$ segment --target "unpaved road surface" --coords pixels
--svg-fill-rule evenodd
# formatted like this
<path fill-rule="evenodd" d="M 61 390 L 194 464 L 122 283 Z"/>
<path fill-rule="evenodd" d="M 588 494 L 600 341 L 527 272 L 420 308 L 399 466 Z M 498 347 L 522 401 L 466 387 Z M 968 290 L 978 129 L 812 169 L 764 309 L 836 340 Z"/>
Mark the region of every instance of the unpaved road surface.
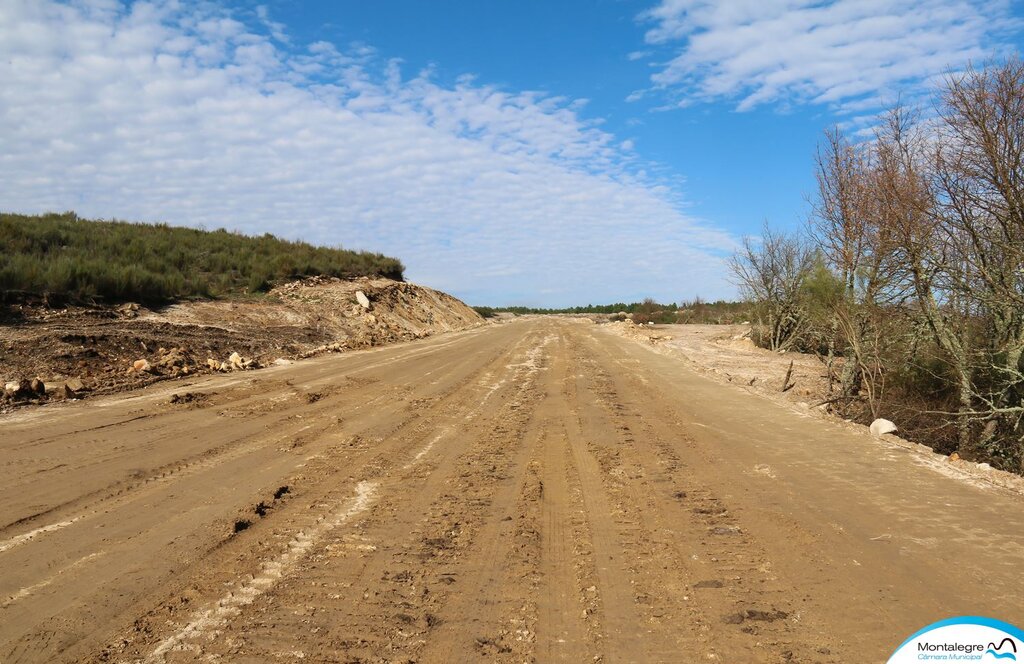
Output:
<path fill-rule="evenodd" d="M 904 451 L 707 379 L 640 344 L 581 322 L 539 319 L 482 328 L 384 348 L 332 356 L 259 372 L 165 383 L 128 396 L 113 396 L 8 414 L 0 424 L 0 662 L 82 661 L 283 661 L 880 662 L 915 629 L 951 615 L 979 614 L 1019 623 L 1024 616 L 1024 514 L 1020 495 L 942 475 Z"/>

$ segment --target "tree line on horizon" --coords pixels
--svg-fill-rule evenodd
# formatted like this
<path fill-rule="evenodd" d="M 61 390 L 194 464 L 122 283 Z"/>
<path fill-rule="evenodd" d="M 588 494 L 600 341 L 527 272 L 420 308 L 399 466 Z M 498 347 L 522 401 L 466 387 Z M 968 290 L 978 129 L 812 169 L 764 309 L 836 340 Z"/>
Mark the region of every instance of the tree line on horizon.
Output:
<path fill-rule="evenodd" d="M 898 104 L 883 115 L 869 138 L 862 139 L 837 129 L 827 132 L 816 154 L 816 184 L 810 221 L 802 231 L 784 232 L 766 226 L 760 240 L 747 239 L 730 264 L 737 282 L 754 307 L 755 341 L 768 349 L 813 352 L 822 358 L 830 383 L 829 407 L 843 417 L 864 421 L 883 416 L 896 422 L 903 435 L 937 449 L 1020 473 L 1024 469 L 1024 63 L 1016 57 L 950 75 L 936 88 L 933 114 Z"/>
<path fill-rule="evenodd" d="M 282 239 L 269 234 L 254 237 L 221 229 L 211 231 L 157 224 L 85 220 L 71 212 L 34 215 L 0 213 L 0 291 L 6 299 L 33 296 L 60 301 L 111 303 L 131 301 L 156 304 L 191 298 L 207 298 L 265 292 L 278 282 L 317 275 L 343 278 L 378 276 L 402 280 L 404 268 L 400 260 L 377 253 L 323 247 Z"/>
<path fill-rule="evenodd" d="M 683 300 L 678 303 L 659 303 L 651 298 L 629 303 L 622 302 L 600 305 L 591 304 L 564 308 L 546 308 L 519 306 L 498 307 L 484 306 L 473 307 L 479 314 L 486 318 L 492 317 L 499 313 L 509 313 L 517 315 L 536 314 L 540 315 L 581 314 L 610 315 L 625 314 L 635 322 L 643 324 L 649 322 L 664 324 L 695 323 L 728 324 L 743 322 L 750 318 L 750 307 L 749 303 L 723 300 L 707 302 L 698 296 L 690 300 Z"/>

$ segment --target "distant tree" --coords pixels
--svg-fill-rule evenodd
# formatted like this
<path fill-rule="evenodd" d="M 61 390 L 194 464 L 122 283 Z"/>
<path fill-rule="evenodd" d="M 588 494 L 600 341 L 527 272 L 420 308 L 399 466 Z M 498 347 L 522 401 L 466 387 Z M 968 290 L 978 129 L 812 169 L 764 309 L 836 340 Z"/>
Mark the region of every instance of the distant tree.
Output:
<path fill-rule="evenodd" d="M 753 303 L 765 346 L 773 350 L 786 350 L 792 347 L 808 324 L 804 286 L 814 261 L 815 253 L 802 236 L 775 231 L 765 224 L 759 242 L 749 237 L 743 239 L 742 247 L 728 262 L 735 281 L 743 296 Z"/>

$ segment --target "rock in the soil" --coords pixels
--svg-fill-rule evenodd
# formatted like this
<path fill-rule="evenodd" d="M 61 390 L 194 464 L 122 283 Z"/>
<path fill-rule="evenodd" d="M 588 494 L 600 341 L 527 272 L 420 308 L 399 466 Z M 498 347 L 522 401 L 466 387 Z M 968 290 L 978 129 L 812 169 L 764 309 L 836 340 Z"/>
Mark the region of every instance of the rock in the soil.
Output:
<path fill-rule="evenodd" d="M 23 399 L 30 398 L 34 393 L 32 386 L 32 382 L 27 379 L 23 379 L 19 381 L 12 381 L 5 384 L 5 395 L 13 399 Z"/>
<path fill-rule="evenodd" d="M 160 356 L 156 363 L 160 367 L 168 369 L 172 369 L 176 368 L 180 369 L 185 366 L 186 360 L 183 349 L 179 348 L 172 348 L 168 350 L 162 348 L 157 352 Z"/>
<path fill-rule="evenodd" d="M 899 431 L 894 423 L 886 419 L 879 418 L 873 421 L 870 426 L 870 431 L 874 436 L 879 436 Z"/>
<path fill-rule="evenodd" d="M 140 308 L 139 304 L 135 303 L 126 303 L 117 309 L 121 315 L 127 318 L 135 318 L 138 314 Z"/>
<path fill-rule="evenodd" d="M 231 368 L 237 370 L 242 370 L 244 367 L 244 361 L 240 354 L 234 351 L 228 358 L 228 362 Z"/>
<path fill-rule="evenodd" d="M 147 359 L 140 359 L 133 362 L 132 369 L 137 373 L 142 373 L 151 371 L 151 366 Z"/>
<path fill-rule="evenodd" d="M 370 309 L 370 301 L 366 295 L 361 290 L 357 290 L 355 293 L 356 300 L 363 309 L 368 310 Z"/>
<path fill-rule="evenodd" d="M 27 399 L 45 394 L 45 385 L 39 378 L 33 379 L 23 379 L 19 381 L 13 381 L 5 383 L 4 395 L 14 400 Z"/>
<path fill-rule="evenodd" d="M 278 366 L 285 366 L 293 364 L 294 361 L 283 358 L 279 358 L 273 361 L 273 365 Z"/>
<path fill-rule="evenodd" d="M 71 378 L 64 381 L 61 387 L 64 397 L 70 399 L 75 398 L 87 390 L 81 379 L 77 378 Z"/>
<path fill-rule="evenodd" d="M 206 363 L 209 368 L 215 371 L 219 370 L 221 363 L 216 360 L 212 358 L 208 358 Z"/>

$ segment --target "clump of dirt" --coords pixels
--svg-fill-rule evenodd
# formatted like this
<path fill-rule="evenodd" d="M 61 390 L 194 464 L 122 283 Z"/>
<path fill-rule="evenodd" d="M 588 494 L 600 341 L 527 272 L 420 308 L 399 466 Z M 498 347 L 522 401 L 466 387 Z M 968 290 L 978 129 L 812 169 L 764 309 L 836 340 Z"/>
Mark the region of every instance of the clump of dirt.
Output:
<path fill-rule="evenodd" d="M 772 622 L 785 619 L 790 615 L 786 612 L 775 609 L 766 610 L 750 609 L 730 614 L 723 618 L 723 622 L 730 624 L 740 624 L 746 621 L 751 621 Z"/>
<path fill-rule="evenodd" d="M 0 307 L 0 387 L 10 382 L 36 378 L 48 386 L 62 386 L 70 379 L 81 382 L 82 390 L 48 389 L 45 395 L 29 400 L 0 395 L 0 412 L 21 405 L 133 389 L 170 378 L 221 371 L 242 371 L 320 354 L 383 345 L 481 325 L 484 320 L 466 304 L 449 295 L 414 284 L 383 279 L 342 280 L 333 278 L 314 277 L 276 287 L 267 296 L 253 299 L 182 302 L 157 310 L 130 305 L 52 308 L 44 303 L 19 302 Z"/>
<path fill-rule="evenodd" d="M 693 586 L 694 589 L 714 589 L 723 588 L 724 584 L 721 580 L 715 579 L 705 580 L 695 583 Z"/>
<path fill-rule="evenodd" d="M 210 394 L 202 393 L 184 392 L 186 393 L 176 393 L 172 395 L 169 401 L 171 404 L 180 405 L 194 405 L 196 406 L 205 404 L 210 399 Z"/>

